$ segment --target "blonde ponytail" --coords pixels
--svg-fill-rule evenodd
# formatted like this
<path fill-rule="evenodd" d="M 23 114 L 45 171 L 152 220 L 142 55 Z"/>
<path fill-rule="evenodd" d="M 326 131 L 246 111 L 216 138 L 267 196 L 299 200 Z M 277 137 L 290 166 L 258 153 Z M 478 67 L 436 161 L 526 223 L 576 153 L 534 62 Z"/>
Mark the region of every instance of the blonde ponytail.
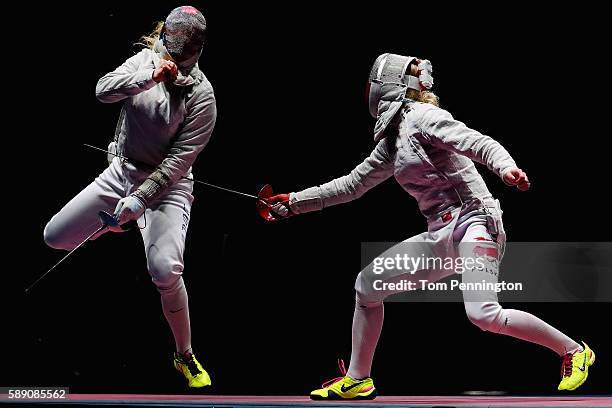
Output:
<path fill-rule="evenodd" d="M 150 49 L 152 49 L 157 41 L 160 37 L 162 29 L 165 22 L 159 21 L 155 23 L 155 28 L 151 33 L 147 35 L 143 35 L 140 39 L 135 45 L 140 45 Z"/>

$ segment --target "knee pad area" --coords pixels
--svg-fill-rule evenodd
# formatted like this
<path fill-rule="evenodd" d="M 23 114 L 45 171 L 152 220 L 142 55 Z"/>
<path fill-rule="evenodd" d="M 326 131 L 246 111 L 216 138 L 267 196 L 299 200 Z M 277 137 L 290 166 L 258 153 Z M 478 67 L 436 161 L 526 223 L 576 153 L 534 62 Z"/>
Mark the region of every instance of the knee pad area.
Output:
<path fill-rule="evenodd" d="M 170 279 L 163 280 L 152 279 L 153 283 L 155 284 L 157 289 L 160 294 L 165 295 L 171 295 L 180 291 L 184 288 L 184 282 L 181 275 L 173 275 Z"/>
<path fill-rule="evenodd" d="M 366 278 L 362 272 L 357 275 L 355 284 L 356 298 L 356 307 L 365 308 L 370 307 L 367 305 L 376 305 L 376 303 L 381 303 L 381 299 L 378 299 L 376 295 L 380 295 L 373 291 L 371 285 Z"/>
<path fill-rule="evenodd" d="M 54 249 L 67 250 L 71 250 L 75 248 L 78 244 L 67 238 L 65 233 L 64 235 L 54 227 L 51 220 L 45 227 L 43 233 L 43 238 L 46 245 Z"/>
<path fill-rule="evenodd" d="M 369 309 L 379 307 L 383 304 L 382 300 L 369 299 L 367 296 L 364 296 L 358 292 L 356 292 L 356 305 L 355 307 L 359 309 Z"/>
<path fill-rule="evenodd" d="M 149 274 L 150 274 L 155 285 L 161 290 L 172 290 L 176 285 L 181 283 L 182 281 L 183 264 L 174 259 L 169 255 L 158 249 L 155 245 L 151 245 L 147 251 L 147 263 Z"/>

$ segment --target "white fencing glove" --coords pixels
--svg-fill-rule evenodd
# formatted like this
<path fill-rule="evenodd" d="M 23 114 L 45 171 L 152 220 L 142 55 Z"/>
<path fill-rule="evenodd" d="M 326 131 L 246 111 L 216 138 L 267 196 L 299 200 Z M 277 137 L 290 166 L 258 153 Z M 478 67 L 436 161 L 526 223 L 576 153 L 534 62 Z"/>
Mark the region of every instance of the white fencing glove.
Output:
<path fill-rule="evenodd" d="M 131 195 L 121 199 L 118 202 L 114 212 L 114 217 L 116 218 L 120 225 L 132 220 L 136 220 L 144 213 L 145 207 L 145 203 L 140 199 L 133 195 Z"/>

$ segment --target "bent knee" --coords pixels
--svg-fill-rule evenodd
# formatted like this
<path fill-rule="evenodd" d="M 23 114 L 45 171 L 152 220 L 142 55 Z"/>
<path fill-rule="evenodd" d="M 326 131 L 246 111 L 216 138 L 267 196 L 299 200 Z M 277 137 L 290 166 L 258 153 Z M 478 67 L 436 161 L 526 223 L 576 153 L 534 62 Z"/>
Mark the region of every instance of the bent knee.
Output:
<path fill-rule="evenodd" d="M 355 307 L 361 309 L 369 309 L 379 307 L 383 305 L 383 300 L 370 297 L 364 297 L 362 293 L 356 292 L 356 302 Z"/>
<path fill-rule="evenodd" d="M 73 250 L 76 246 L 72 241 L 66 238 L 66 234 L 62 234 L 54 225 L 52 220 L 46 224 L 43 233 L 43 238 L 46 245 L 52 248 L 56 249 L 67 250 Z"/>
<path fill-rule="evenodd" d="M 181 291 L 181 290 L 185 290 L 185 286 L 184 281 L 180 275 L 170 275 L 161 280 L 153 278 L 152 280 L 156 287 L 158 292 L 163 296 L 171 295 Z"/>
<path fill-rule="evenodd" d="M 361 271 L 356 278 L 355 287 L 357 304 L 361 307 L 370 307 L 370 305 L 376 306 L 382 302 L 387 295 L 381 291 L 377 291 L 373 289 L 372 281 L 367 277 L 370 275 Z"/>
<path fill-rule="evenodd" d="M 178 259 L 160 250 L 154 245 L 149 247 L 147 254 L 147 259 L 148 269 L 153 281 L 158 288 L 163 289 L 170 288 L 176 285 L 177 281 L 180 280 L 183 270 L 183 263 Z"/>
<path fill-rule="evenodd" d="M 183 269 L 183 265 L 175 261 L 168 259 L 158 259 L 151 262 L 149 262 L 149 272 L 155 284 L 160 288 L 172 287 L 181 277 Z"/>
<path fill-rule="evenodd" d="M 498 332 L 501 325 L 500 322 L 502 318 L 503 310 L 499 303 L 493 302 L 482 303 L 466 302 L 465 307 L 467 316 L 471 323 L 484 331 Z"/>

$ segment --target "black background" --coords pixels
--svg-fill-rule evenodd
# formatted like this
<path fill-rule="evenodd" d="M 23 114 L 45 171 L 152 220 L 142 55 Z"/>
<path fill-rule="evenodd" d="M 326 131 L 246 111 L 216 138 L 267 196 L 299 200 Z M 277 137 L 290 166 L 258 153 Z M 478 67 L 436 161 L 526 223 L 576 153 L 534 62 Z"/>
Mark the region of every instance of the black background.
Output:
<path fill-rule="evenodd" d="M 532 191 L 523 193 L 510 189 L 481 166 L 487 185 L 505 209 L 505 224 L 511 241 L 609 241 L 610 212 L 605 197 L 609 184 L 609 139 L 604 27 L 597 22 L 598 11 L 582 3 L 570 9 L 536 10 L 532 4 L 446 9 L 439 3 L 336 3 L 192 2 L 207 16 L 210 36 L 199 64 L 215 88 L 219 115 L 213 137 L 193 168 L 197 178 L 253 194 L 266 182 L 280 192 L 296 191 L 347 173 L 372 150 L 372 123 L 364 98 L 364 87 L 371 64 L 379 53 L 392 52 L 431 59 L 440 103 L 460 120 L 500 141 L 532 179 Z M 36 7 L 17 4 L 7 11 L 4 48 L 6 99 L 12 106 L 5 115 L 6 157 L 12 164 L 6 182 L 7 230 L 4 322 L 0 385 L 70 386 L 73 392 L 186 393 L 183 381 L 171 366 L 173 339 L 161 312 L 158 295 L 148 276 L 139 233 L 110 234 L 84 247 L 25 297 L 22 290 L 63 255 L 43 244 L 42 231 L 49 218 L 105 168 L 105 155 L 84 149 L 82 142 L 105 147 L 112 137 L 120 104 L 103 105 L 94 98 L 95 81 L 137 51 L 132 45 L 179 2 L 107 1 L 71 6 L 54 3 Z M 197 186 L 185 257 L 195 351 L 214 380 L 210 394 L 305 394 L 335 374 L 336 357 L 349 359 L 354 279 L 359 271 L 361 241 L 400 241 L 427 228 L 413 200 L 390 180 L 355 202 L 270 225 L 259 219 L 250 200 Z M 515 394 L 555 393 L 560 363 L 555 354 L 539 346 L 480 331 L 468 322 L 461 304 L 387 304 L 384 328 L 372 372 L 381 394 L 451 394 L 469 390 L 504 390 Z M 598 360 L 580 394 L 611 393 L 609 303 L 507 305 L 531 311 L 577 340 L 585 339 L 598 353 Z"/>

